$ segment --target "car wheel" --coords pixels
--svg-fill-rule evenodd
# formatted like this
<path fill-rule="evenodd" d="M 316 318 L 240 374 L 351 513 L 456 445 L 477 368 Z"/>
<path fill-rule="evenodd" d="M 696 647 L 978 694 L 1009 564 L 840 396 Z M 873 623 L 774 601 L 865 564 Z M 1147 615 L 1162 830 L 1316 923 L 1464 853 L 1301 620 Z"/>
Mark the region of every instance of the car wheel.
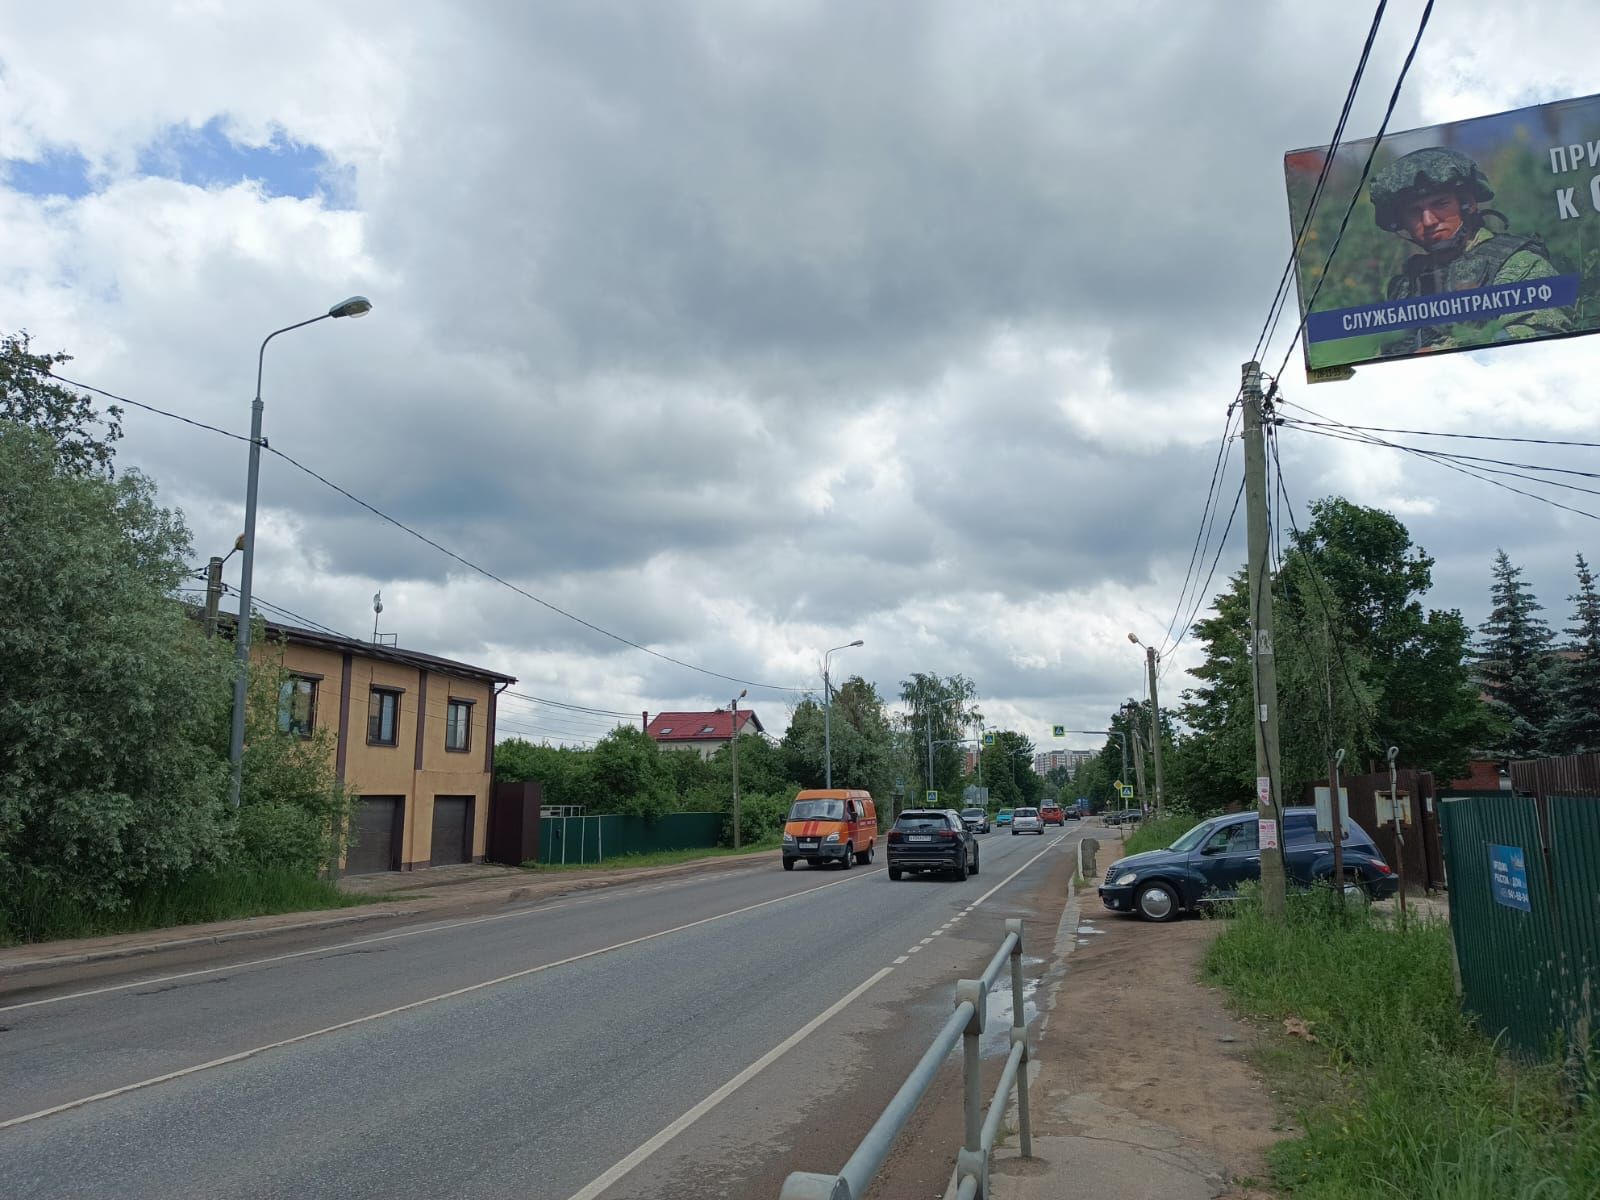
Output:
<path fill-rule="evenodd" d="M 890 881 L 899 881 L 902 877 L 902 872 L 900 868 L 891 865 L 887 870 L 888 877 Z"/>
<path fill-rule="evenodd" d="M 956 865 L 954 873 L 954 878 L 958 881 L 965 881 L 969 874 L 968 870 L 967 855 L 963 852 Z"/>
<path fill-rule="evenodd" d="M 783 858 L 783 868 L 787 871 L 792 871 L 795 866 L 795 860 L 791 858 Z"/>
<path fill-rule="evenodd" d="M 856 855 L 856 862 L 861 865 L 868 865 L 873 861 L 874 853 L 873 847 L 869 845 L 867 850 Z"/>
<path fill-rule="evenodd" d="M 1158 880 L 1146 884 L 1140 888 L 1135 898 L 1135 908 L 1142 919 L 1157 923 L 1167 922 L 1175 919 L 1181 911 L 1176 890 L 1164 881 Z"/>
<path fill-rule="evenodd" d="M 980 864 L 979 856 L 974 854 L 968 873 L 971 876 L 976 876 L 979 874 Z"/>
<path fill-rule="evenodd" d="M 1012 835 L 1015 836 L 1019 833 L 1014 826 L 1011 830 Z"/>
<path fill-rule="evenodd" d="M 844 856 L 841 860 L 841 865 L 843 869 L 847 870 L 851 869 L 855 857 L 852 843 L 847 843 Z"/>

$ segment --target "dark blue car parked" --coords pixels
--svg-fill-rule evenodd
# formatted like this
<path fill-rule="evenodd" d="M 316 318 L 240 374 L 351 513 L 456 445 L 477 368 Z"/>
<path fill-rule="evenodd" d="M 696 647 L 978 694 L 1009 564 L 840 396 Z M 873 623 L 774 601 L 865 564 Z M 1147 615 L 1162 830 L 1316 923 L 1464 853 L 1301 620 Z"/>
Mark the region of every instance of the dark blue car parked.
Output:
<path fill-rule="evenodd" d="M 1235 898 L 1240 883 L 1260 878 L 1260 862 L 1258 813 L 1247 812 L 1212 818 L 1193 827 L 1168 848 L 1130 856 L 1112 863 L 1098 891 L 1105 907 L 1119 912 L 1134 912 L 1148 921 L 1167 921 L 1205 902 Z M 1318 834 L 1313 808 L 1288 808 L 1283 813 L 1283 849 L 1290 884 L 1305 886 L 1332 883 L 1334 850 L 1328 834 Z M 1398 890 L 1398 880 L 1367 833 L 1352 821 L 1344 829 L 1343 865 L 1346 887 L 1359 887 L 1375 900 L 1390 897 Z"/>

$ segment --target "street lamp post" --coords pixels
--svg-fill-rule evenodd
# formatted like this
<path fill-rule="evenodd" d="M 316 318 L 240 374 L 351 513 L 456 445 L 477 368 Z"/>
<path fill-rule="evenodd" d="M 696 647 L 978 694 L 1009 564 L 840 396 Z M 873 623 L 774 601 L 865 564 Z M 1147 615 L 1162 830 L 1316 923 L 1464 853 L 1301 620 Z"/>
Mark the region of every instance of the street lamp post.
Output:
<path fill-rule="evenodd" d="M 1155 789 L 1155 806 L 1158 813 L 1162 808 L 1164 799 L 1163 790 L 1163 764 L 1160 709 L 1157 686 L 1157 668 L 1159 657 L 1155 647 L 1143 644 L 1137 636 L 1130 631 L 1128 638 L 1135 645 L 1145 645 L 1148 682 L 1151 705 L 1151 739 L 1154 757 Z"/>
<path fill-rule="evenodd" d="M 832 789 L 831 768 L 831 687 L 829 673 L 829 659 L 832 653 L 849 648 L 859 647 L 864 644 L 863 640 L 858 639 L 850 643 L 826 651 L 824 660 L 825 724 L 825 788 Z"/>
<path fill-rule="evenodd" d="M 263 340 L 258 355 L 258 374 L 256 391 L 252 407 L 248 459 L 246 506 L 238 617 L 235 632 L 235 656 L 236 662 L 230 742 L 230 801 L 236 807 L 241 803 L 242 761 L 248 682 L 252 593 L 260 454 L 263 442 L 262 431 L 263 404 L 261 392 L 265 348 L 270 341 L 281 334 L 330 318 L 359 317 L 371 310 L 371 302 L 363 296 L 353 296 L 330 308 L 325 314 L 273 331 Z"/>

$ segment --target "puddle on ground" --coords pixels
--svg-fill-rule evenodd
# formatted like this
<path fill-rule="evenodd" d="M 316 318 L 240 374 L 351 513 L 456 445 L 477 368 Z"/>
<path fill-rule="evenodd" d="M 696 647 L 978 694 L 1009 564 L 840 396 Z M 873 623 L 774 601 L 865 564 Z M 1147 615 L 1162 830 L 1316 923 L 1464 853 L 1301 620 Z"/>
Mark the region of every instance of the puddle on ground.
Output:
<path fill-rule="evenodd" d="M 1013 996 L 1008 965 L 987 995 L 987 1010 L 985 1014 L 985 1031 L 980 1038 L 980 1052 L 986 1056 L 1004 1057 L 1010 1050 L 1010 1028 L 1013 1018 Z M 1023 983 L 1024 1023 L 1031 1023 L 1038 1015 L 1036 996 L 1038 979 L 1025 976 Z M 1025 963 L 1038 963 L 1043 960 L 1024 955 Z"/>

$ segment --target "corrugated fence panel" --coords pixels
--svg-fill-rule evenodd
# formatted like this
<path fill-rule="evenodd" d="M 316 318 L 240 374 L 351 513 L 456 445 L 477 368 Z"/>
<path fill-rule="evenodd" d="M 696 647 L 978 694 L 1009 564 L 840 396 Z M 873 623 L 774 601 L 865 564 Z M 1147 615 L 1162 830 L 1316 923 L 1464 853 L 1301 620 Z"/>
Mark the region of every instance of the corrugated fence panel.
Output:
<path fill-rule="evenodd" d="M 599 863 L 625 855 L 688 849 L 711 849 L 719 843 L 722 827 L 722 814 L 713 812 L 669 813 L 657 818 L 613 814 L 546 818 L 541 822 L 539 862 L 551 864 Z"/>
<path fill-rule="evenodd" d="M 1450 916 L 1462 978 L 1464 1004 L 1490 1036 L 1504 1035 L 1510 1044 L 1526 1056 L 1544 1058 L 1552 1048 L 1560 1012 L 1556 997 L 1560 976 L 1551 897 L 1537 812 L 1527 797 L 1505 796 L 1447 800 L 1441 807 L 1445 851 L 1451 883 Z M 1529 912 L 1497 901 L 1491 879 L 1491 845 L 1520 848 L 1525 862 Z"/>
<path fill-rule="evenodd" d="M 1600 1046 L 1600 795 L 1552 795 L 1549 800 L 1552 872 L 1556 894 L 1556 934 L 1562 953 L 1562 1012 L 1565 1033 L 1570 1044 Z"/>

